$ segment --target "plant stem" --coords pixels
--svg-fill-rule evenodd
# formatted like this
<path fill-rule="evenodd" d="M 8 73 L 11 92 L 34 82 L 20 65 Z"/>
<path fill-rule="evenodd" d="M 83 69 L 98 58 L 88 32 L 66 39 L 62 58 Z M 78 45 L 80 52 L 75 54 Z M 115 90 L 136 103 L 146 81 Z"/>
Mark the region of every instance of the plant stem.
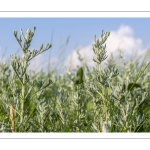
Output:
<path fill-rule="evenodd" d="M 23 82 L 22 82 L 21 117 L 20 117 L 20 123 L 22 123 L 23 122 L 23 115 L 24 115 L 24 103 L 25 103 L 25 99 L 27 99 L 25 98 L 25 74 L 23 75 Z M 27 63 L 26 63 L 27 64 Z M 26 66 L 27 66 L 27 65 Z"/>
<path fill-rule="evenodd" d="M 14 128 L 15 124 L 14 126 L 14 120 L 13 107 L 14 106 L 10 105 L 10 114 L 11 126 L 11 131 L 14 132 Z"/>

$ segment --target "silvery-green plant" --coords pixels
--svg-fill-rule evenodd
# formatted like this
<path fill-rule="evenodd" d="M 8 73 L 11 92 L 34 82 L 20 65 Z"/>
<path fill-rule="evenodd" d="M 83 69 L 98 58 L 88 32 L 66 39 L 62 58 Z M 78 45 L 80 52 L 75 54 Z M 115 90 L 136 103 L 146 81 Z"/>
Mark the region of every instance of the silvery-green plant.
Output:
<path fill-rule="evenodd" d="M 26 101 L 31 99 L 32 98 L 30 97 L 43 90 L 52 83 L 50 79 L 48 83 L 44 83 L 43 81 L 33 81 L 35 80 L 30 81 L 30 77 L 27 73 L 27 69 L 29 65 L 29 62 L 35 57 L 44 52 L 52 47 L 52 45 L 48 43 L 47 44 L 45 48 L 44 49 L 43 43 L 40 47 L 39 50 L 30 50 L 29 48 L 31 44 L 36 28 L 35 26 L 33 31 L 32 31 L 29 29 L 26 30 L 26 35 L 23 34 L 22 29 L 20 30 L 21 34 L 19 38 L 18 39 L 17 31 L 14 31 L 14 35 L 23 52 L 23 57 L 14 55 L 11 55 L 11 62 L 13 70 L 14 70 L 16 79 L 14 79 L 14 86 L 18 86 L 17 94 L 15 97 L 17 96 L 17 99 L 19 99 L 21 105 L 19 109 L 20 117 L 20 123 L 24 122 L 23 121 L 24 114 L 26 109 L 25 106 Z M 35 89 L 36 84 L 38 87 L 38 89 Z M 21 42 L 24 41 L 23 43 Z"/>
<path fill-rule="evenodd" d="M 118 81 L 119 75 L 118 68 L 117 70 L 112 56 L 109 60 L 108 64 L 108 68 L 104 69 L 104 67 L 102 67 L 102 62 L 107 58 L 106 51 L 106 45 L 104 45 L 104 44 L 108 37 L 110 33 L 108 32 L 102 32 L 102 35 L 100 40 L 95 39 L 93 45 L 92 44 L 95 55 L 93 59 L 95 63 L 96 62 L 95 66 L 93 69 L 93 75 L 89 78 L 90 80 L 87 85 L 86 84 L 88 94 L 91 96 L 94 109 L 92 113 L 94 113 L 95 114 L 94 123 L 92 123 L 92 128 L 97 132 L 113 132 L 117 131 L 128 132 L 137 131 L 137 128 L 140 128 L 140 124 L 144 122 L 147 119 L 145 115 L 137 113 L 137 109 L 136 109 L 140 104 L 146 97 L 141 93 L 140 92 L 141 99 L 137 97 L 133 97 L 134 93 L 132 92 L 137 90 L 136 89 L 141 87 L 137 82 L 143 73 L 146 68 L 148 67 L 149 63 L 146 65 L 144 69 L 140 69 L 138 73 L 136 71 L 136 78 L 134 75 L 134 79 L 133 81 L 124 79 L 129 83 L 119 82 Z M 129 86 L 126 88 L 124 88 L 124 85 Z M 128 68 L 131 72 L 131 68 L 128 67 Z M 128 75 L 124 76 L 128 78 Z M 130 120 L 134 120 L 134 122 L 132 121 Z"/>
<path fill-rule="evenodd" d="M 18 42 L 21 47 L 26 47 L 27 49 L 23 48 L 23 56 L 21 57 L 15 55 L 11 57 L 11 63 L 13 68 L 11 68 L 9 63 L 0 63 L 0 111 L 0 132 L 11 132 L 11 123 L 9 111 L 10 104 L 13 106 L 15 128 L 15 132 L 150 132 L 150 101 L 149 97 L 150 93 L 150 71 L 149 64 L 145 60 L 140 64 L 138 59 L 125 60 L 120 52 L 120 57 L 117 59 L 112 55 L 107 59 L 106 47 L 105 43 L 109 37 L 110 32 L 102 32 L 101 38 L 97 40 L 95 36 L 92 48 L 94 52 L 94 60 L 95 64 L 93 70 L 86 64 L 84 64 L 84 59 L 78 51 L 79 60 L 81 63 L 75 70 L 67 69 L 67 73 L 58 74 L 53 70 L 36 72 L 29 70 L 28 66 L 30 60 L 48 48 L 49 46 L 44 48 L 41 50 L 29 50 L 29 42 L 33 36 L 35 30 L 31 31 L 28 28 L 26 35 L 22 35 L 23 33 L 21 29 L 21 38 L 18 38 L 15 30 L 15 35 Z M 54 83 L 48 86 L 50 84 L 45 81 L 49 81 L 49 77 Z M 25 39 L 30 36 L 28 43 Z M 24 39 L 24 44 L 20 41 Z M 108 62 L 104 65 L 104 60 Z"/>

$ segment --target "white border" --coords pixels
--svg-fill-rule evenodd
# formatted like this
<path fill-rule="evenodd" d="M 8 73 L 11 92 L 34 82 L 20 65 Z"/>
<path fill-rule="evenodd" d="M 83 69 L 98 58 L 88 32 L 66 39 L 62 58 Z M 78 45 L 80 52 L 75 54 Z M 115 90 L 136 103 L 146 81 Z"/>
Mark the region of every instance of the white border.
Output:
<path fill-rule="evenodd" d="M 1 133 L 0 136 L 0 142 L 1 146 L 0 147 L 4 149 L 13 149 L 18 150 L 23 149 L 21 150 L 32 149 L 38 150 L 45 149 L 53 149 L 58 150 L 56 149 L 67 150 L 74 150 L 81 149 L 90 150 L 103 149 L 107 150 L 133 149 L 140 150 L 149 148 L 150 134 L 144 133 L 41 133 L 43 134 L 37 133 Z"/>
<path fill-rule="evenodd" d="M 143 0 L 145 1 L 139 0 L 115 0 L 40 0 L 20 0 L 3 0 L 5 1 L 1 1 L 0 7 L 0 11 L 149 11 L 149 0 Z"/>
<path fill-rule="evenodd" d="M 8 140 L 2 140 L 0 141 L 1 145 L 1 149 L 5 149 L 20 150 L 57 150 L 95 150 L 129 150 L 141 150 L 148 149 L 149 147 L 149 140 L 134 140 L 136 139 L 129 140 L 125 140 L 119 139 L 121 140 L 116 140 L 106 139 L 108 140 L 102 139 L 100 140 L 96 139 L 92 140 L 80 139 L 75 140 L 69 139 L 60 139 L 54 140 L 56 139 L 51 140 L 47 140 L 43 139 L 43 140 L 32 139 L 24 140 L 20 139 L 14 140 L 10 139 Z"/>
<path fill-rule="evenodd" d="M 150 16 L 150 12 L 0 12 L 0 18 L 100 18 L 131 18 L 149 18 Z"/>

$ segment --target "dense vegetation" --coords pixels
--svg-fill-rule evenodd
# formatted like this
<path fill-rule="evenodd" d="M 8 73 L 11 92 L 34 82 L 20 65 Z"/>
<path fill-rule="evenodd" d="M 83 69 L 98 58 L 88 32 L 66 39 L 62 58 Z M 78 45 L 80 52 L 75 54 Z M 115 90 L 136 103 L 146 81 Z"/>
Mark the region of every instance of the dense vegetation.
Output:
<path fill-rule="evenodd" d="M 51 48 L 52 44 L 48 44 L 44 49 L 43 43 L 39 50 L 29 50 L 30 45 L 35 31 L 35 27 L 34 30 L 27 29 L 25 36 L 22 31 L 19 39 L 16 31 L 14 31 L 14 35 L 23 52 L 23 57 L 17 56 L 11 56 L 11 65 L 8 63 L 0 63 L 0 124 L 1 132 L 149 132 L 150 130 L 150 76 L 149 78 L 150 70 L 149 63 L 145 62 L 147 55 L 148 57 L 149 50 L 148 50 L 142 63 L 139 63 L 139 59 L 131 59 L 127 61 L 120 54 L 120 59 L 115 60 L 112 54 L 108 60 L 107 57 L 105 42 L 109 36 L 110 32 L 102 32 L 101 39 L 97 40 L 95 36 L 95 38 L 92 46 L 95 56 L 93 59 L 95 65 L 92 69 L 82 62 L 82 59 L 79 53 L 79 59 L 82 65 L 77 68 L 76 71 L 68 70 L 62 75 L 56 75 L 55 71 L 41 71 L 37 73 L 28 70 L 29 62 L 31 60 L 38 55 Z M 106 59 L 107 61 L 107 66 L 103 67 L 102 62 Z"/>

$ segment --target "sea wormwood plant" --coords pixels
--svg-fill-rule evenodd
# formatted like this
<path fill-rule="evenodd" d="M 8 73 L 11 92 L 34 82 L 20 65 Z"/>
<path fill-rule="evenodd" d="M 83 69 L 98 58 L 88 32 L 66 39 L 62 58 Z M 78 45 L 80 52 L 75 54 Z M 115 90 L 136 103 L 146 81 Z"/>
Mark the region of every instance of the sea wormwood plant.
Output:
<path fill-rule="evenodd" d="M 17 32 L 18 31 L 14 31 L 14 35 L 23 52 L 23 57 L 18 56 L 14 55 L 11 55 L 11 63 L 13 70 L 14 70 L 16 79 L 14 79 L 14 83 L 18 88 L 18 89 L 15 94 L 16 95 L 12 95 L 17 99 L 19 99 L 20 103 L 19 113 L 20 117 L 20 123 L 24 122 L 23 121 L 25 110 L 28 108 L 25 108 L 25 103 L 26 101 L 30 101 L 32 96 L 39 92 L 43 90 L 47 87 L 53 82 L 49 79 L 48 83 L 44 83 L 43 81 L 33 81 L 35 80 L 30 81 L 30 78 L 28 74 L 27 73 L 27 69 L 29 65 L 29 61 L 30 61 L 35 57 L 40 54 L 44 52 L 52 47 L 52 45 L 48 43 L 44 49 L 43 44 L 40 46 L 39 50 L 29 50 L 30 44 L 31 46 L 32 39 L 34 35 L 36 28 L 35 26 L 33 31 L 32 31 L 29 29 L 26 30 L 26 35 L 23 34 L 22 29 L 20 30 L 21 34 L 19 38 L 18 39 Z M 35 87 L 38 83 L 38 89 L 36 88 L 35 90 Z M 24 41 L 24 43 L 22 43 L 22 38 Z"/>
<path fill-rule="evenodd" d="M 82 64 L 75 70 L 59 75 L 51 69 L 46 72 L 41 71 L 36 73 L 32 71 L 27 72 L 29 63 L 28 58 L 26 61 L 27 56 L 35 54 L 35 52 L 33 52 L 28 49 L 28 53 L 24 48 L 25 54 L 21 57 L 11 56 L 11 62 L 14 69 L 13 72 L 8 63 L 0 63 L 0 121 L 0 132 L 150 132 L 150 101 L 149 97 L 150 93 L 150 67 L 148 67 L 149 63 L 144 63 L 138 67 L 138 61 L 129 60 L 125 61 L 122 57 L 120 62 L 112 56 L 107 61 L 107 67 L 103 66 L 103 60 L 107 59 L 105 42 L 109 36 L 109 32 L 102 32 L 102 36 L 100 40 L 95 39 L 93 43 L 93 50 L 95 55 L 94 60 L 96 62 L 93 70 L 85 64 L 83 62 L 81 57 L 78 57 Z M 42 81 L 50 78 L 54 83 L 46 88 L 47 83 Z M 20 125 L 21 117 L 21 111 L 23 112 L 22 122 Z M 22 111 L 22 103 L 24 100 L 24 106 Z M 23 85 L 23 76 L 26 82 Z M 119 70 L 119 65 L 122 69 Z M 22 35 L 20 36 L 24 39 Z M 18 41 L 20 41 L 17 36 Z M 31 32 L 35 32 L 28 30 Z"/>
<path fill-rule="evenodd" d="M 112 106 L 113 106 L 111 101 L 109 101 L 109 97 L 111 90 L 111 80 L 119 74 L 117 68 L 116 70 L 115 66 L 109 66 L 108 70 L 103 69 L 101 65 L 102 62 L 108 57 L 106 54 L 106 45 L 105 43 L 110 34 L 110 32 L 106 32 L 102 31 L 101 39 L 99 40 L 96 39 L 96 35 L 95 38 L 94 42 L 92 45 L 95 56 L 93 59 L 93 60 L 96 64 L 94 68 L 93 67 L 94 75 L 92 85 L 91 87 L 93 87 L 92 92 L 96 98 L 94 98 L 95 104 L 96 104 L 95 108 L 96 108 L 94 113 L 95 113 L 97 117 L 99 117 L 99 119 L 97 118 L 94 119 L 96 120 L 100 120 L 98 121 L 100 122 L 94 121 L 93 126 L 93 128 L 97 131 L 108 132 L 110 131 L 111 123 L 111 117 L 109 112 L 112 110 Z M 113 115 L 112 113 L 111 115 Z"/>
<path fill-rule="evenodd" d="M 101 40 L 95 38 L 95 40 L 92 46 L 93 46 L 93 50 L 96 56 L 92 59 L 97 63 L 93 69 L 93 74 L 91 78 L 91 82 L 88 82 L 87 89 L 88 93 L 90 94 L 95 106 L 94 111 L 94 115 L 95 115 L 93 123 L 93 129 L 98 132 L 137 132 L 141 127 L 147 120 L 147 116 L 145 114 L 137 112 L 137 108 L 147 96 L 148 95 L 144 92 L 145 93 L 140 93 L 140 97 L 135 97 L 135 92 L 136 88 L 141 88 L 141 87 L 137 82 L 144 72 L 147 67 L 148 67 L 149 63 L 147 65 L 138 72 L 137 76 L 134 76 L 134 80 L 132 81 L 128 79 L 126 80 L 128 80 L 126 84 L 127 88 L 124 88 L 124 80 L 121 84 L 121 82 L 116 83 L 118 82 L 113 83 L 113 81 L 114 77 L 118 77 L 119 76 L 118 69 L 116 69 L 115 65 L 108 65 L 108 69 L 103 69 L 101 62 L 105 60 L 107 58 L 105 49 L 107 45 L 103 45 L 107 39 L 110 33 L 108 32 L 102 32 Z M 128 76 L 127 74 L 126 77 Z"/>

